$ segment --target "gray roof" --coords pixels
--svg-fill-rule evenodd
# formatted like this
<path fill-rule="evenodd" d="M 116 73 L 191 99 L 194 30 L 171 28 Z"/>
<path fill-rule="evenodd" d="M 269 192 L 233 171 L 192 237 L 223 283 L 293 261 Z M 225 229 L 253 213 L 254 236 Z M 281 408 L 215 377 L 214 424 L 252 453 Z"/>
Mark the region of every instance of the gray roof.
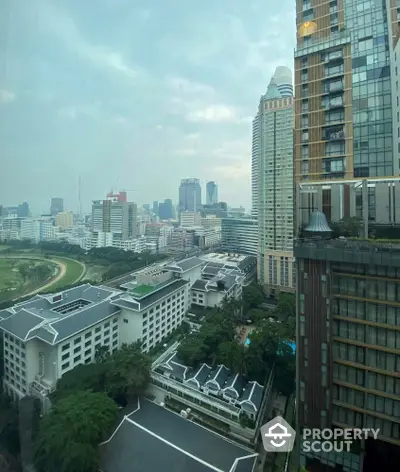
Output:
<path fill-rule="evenodd" d="M 199 258 L 195 256 L 190 258 L 181 260 L 182 261 L 175 262 L 166 267 L 167 270 L 177 270 L 177 269 L 181 272 L 185 272 L 193 268 L 197 267 L 201 265 L 204 265 L 204 261 Z"/>
<path fill-rule="evenodd" d="M 207 291 L 206 290 L 207 281 L 200 279 L 199 279 L 195 281 L 191 288 L 195 290 Z"/>
<path fill-rule="evenodd" d="M 0 320 L 10 317 L 13 313 L 13 310 L 9 308 L 7 309 L 0 310 Z"/>
<path fill-rule="evenodd" d="M 256 382 L 252 381 L 247 383 L 238 401 L 242 404 L 244 402 L 248 403 L 254 406 L 255 411 L 258 411 L 261 405 L 263 394 L 263 387 Z"/>
<path fill-rule="evenodd" d="M 225 392 L 229 397 L 230 395 L 231 397 L 230 392 L 232 393 L 234 397 L 239 398 L 246 384 L 246 380 L 242 375 L 238 374 L 236 374 L 232 372 L 231 376 L 227 379 L 225 386 L 224 385 Z"/>
<path fill-rule="evenodd" d="M 182 361 L 178 357 L 177 352 L 174 352 L 166 361 L 159 366 L 159 367 L 168 372 L 169 372 L 171 377 L 178 379 L 182 381 L 185 380 L 187 372 L 190 370 L 189 367 L 185 366 Z"/>
<path fill-rule="evenodd" d="M 159 290 L 152 292 L 147 296 L 140 298 L 140 300 L 135 300 L 130 294 L 124 293 L 118 298 L 114 298 L 111 302 L 114 306 L 122 307 L 137 311 L 141 311 L 156 303 L 160 300 L 166 297 L 184 286 L 190 282 L 182 279 L 174 279 L 171 283 L 167 285 L 163 285 Z"/>
<path fill-rule="evenodd" d="M 221 436 L 214 433 L 189 421 L 174 413 L 143 398 L 140 402 L 140 409 L 125 418 L 108 443 L 100 446 L 101 454 L 101 468 L 103 472 L 127 472 L 133 470 L 137 472 L 157 472 L 161 471 L 182 472 L 210 472 L 217 469 L 223 472 L 229 472 L 238 458 L 238 466 L 235 470 L 242 472 L 251 472 L 257 456 L 253 451 L 226 440 Z"/>
<path fill-rule="evenodd" d="M 224 387 L 227 380 L 231 373 L 231 372 L 228 368 L 223 365 L 219 365 L 213 372 L 211 372 L 209 377 L 207 381 L 207 386 L 209 383 L 216 383 L 219 389 L 221 389 Z"/>
<path fill-rule="evenodd" d="M 204 363 L 201 365 L 188 376 L 186 380 L 192 382 L 196 383 L 199 387 L 203 386 L 203 385 L 206 381 L 207 380 L 212 369 L 211 367 Z"/>
<path fill-rule="evenodd" d="M 45 295 L 38 295 L 26 302 L 19 303 L 13 307 L 16 312 L 7 318 L 0 320 L 0 328 L 25 341 L 36 337 L 50 344 L 58 343 L 111 316 L 117 312 L 118 308 L 110 304 L 109 297 L 116 292 L 111 289 L 84 284 L 57 294 Z M 53 310 L 83 299 L 88 304 L 68 313 L 63 314 Z M 53 299 L 58 298 L 61 294 L 61 299 L 53 303 Z"/>
<path fill-rule="evenodd" d="M 257 261 L 256 257 L 252 256 L 246 256 L 240 263 L 239 261 L 238 267 L 240 270 L 244 270 L 244 271 L 252 266 L 256 265 Z"/>

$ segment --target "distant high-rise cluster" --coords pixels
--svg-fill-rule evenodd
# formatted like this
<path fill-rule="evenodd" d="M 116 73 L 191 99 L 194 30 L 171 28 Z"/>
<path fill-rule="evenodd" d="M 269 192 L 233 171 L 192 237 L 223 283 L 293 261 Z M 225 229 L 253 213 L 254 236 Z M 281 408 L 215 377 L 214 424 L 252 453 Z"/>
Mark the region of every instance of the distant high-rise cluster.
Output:
<path fill-rule="evenodd" d="M 64 204 L 63 199 L 58 197 L 55 197 L 51 199 L 50 215 L 55 216 L 59 213 L 64 211 Z"/>
<path fill-rule="evenodd" d="M 218 188 L 217 184 L 213 181 L 208 181 L 206 187 L 206 205 L 213 205 L 217 203 L 218 203 Z"/>
<path fill-rule="evenodd" d="M 195 178 L 188 178 L 186 179 L 182 179 L 179 189 L 179 209 L 182 213 L 182 211 L 200 211 L 201 207 L 201 189 L 200 180 Z"/>

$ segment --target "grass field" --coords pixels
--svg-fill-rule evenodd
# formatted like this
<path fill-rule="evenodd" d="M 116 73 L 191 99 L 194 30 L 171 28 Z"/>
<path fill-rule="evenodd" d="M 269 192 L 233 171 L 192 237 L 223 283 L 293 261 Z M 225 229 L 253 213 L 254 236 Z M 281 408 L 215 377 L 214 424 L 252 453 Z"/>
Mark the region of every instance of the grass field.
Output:
<path fill-rule="evenodd" d="M 61 289 L 66 286 L 76 283 L 84 274 L 85 270 L 85 266 L 79 262 L 72 259 L 65 258 L 57 256 L 50 259 L 66 265 L 66 272 L 64 276 L 57 282 L 49 287 L 52 290 L 56 290 Z"/>
<path fill-rule="evenodd" d="M 16 259 L 10 258 L 0 258 L 0 300 L 6 300 L 12 298 L 16 298 L 30 292 L 42 284 L 46 280 L 38 278 L 34 280 L 29 278 L 29 276 L 24 279 L 17 267 L 21 265 L 25 265 L 29 264 L 32 267 L 42 266 L 45 265 L 49 267 L 49 273 L 55 272 L 55 264 L 50 261 L 37 259 L 25 258 L 20 258 Z"/>

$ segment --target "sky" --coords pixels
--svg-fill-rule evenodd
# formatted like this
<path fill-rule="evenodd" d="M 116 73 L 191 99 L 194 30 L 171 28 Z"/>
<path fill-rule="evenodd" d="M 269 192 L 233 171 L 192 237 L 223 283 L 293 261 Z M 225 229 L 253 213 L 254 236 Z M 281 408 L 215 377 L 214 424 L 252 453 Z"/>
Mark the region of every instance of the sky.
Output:
<path fill-rule="evenodd" d="M 89 211 L 92 199 L 102 199 L 112 189 L 128 189 L 128 198 L 141 204 L 171 197 L 177 203 L 180 179 L 195 177 L 201 180 L 204 195 L 206 181 L 215 180 L 219 187 L 219 199 L 233 206 L 243 205 L 250 209 L 251 122 L 257 111 L 258 103 L 276 67 L 283 64 L 293 69 L 293 52 L 295 44 L 295 2 L 291 0 L 275 2 L 263 0 L 45 0 L 1 0 L 0 8 L 0 204 L 12 206 L 27 200 L 33 212 L 48 212 L 51 197 L 63 197 L 68 210 L 78 211 L 78 182 L 81 175 L 81 196 L 83 211 Z"/>

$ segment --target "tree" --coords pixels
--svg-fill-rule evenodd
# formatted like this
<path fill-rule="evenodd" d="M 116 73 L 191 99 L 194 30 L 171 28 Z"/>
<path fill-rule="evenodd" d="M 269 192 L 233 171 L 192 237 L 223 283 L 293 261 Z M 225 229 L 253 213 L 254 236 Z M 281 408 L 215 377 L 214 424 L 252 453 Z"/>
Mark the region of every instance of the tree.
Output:
<path fill-rule="evenodd" d="M 30 265 L 30 264 L 26 262 L 23 262 L 18 265 L 18 271 L 23 281 L 23 283 L 25 283 L 30 271 L 31 266 Z"/>
<path fill-rule="evenodd" d="M 104 345 L 102 345 L 98 347 L 95 352 L 95 359 L 96 363 L 100 363 L 105 362 L 110 355 L 110 351 L 108 346 Z"/>
<path fill-rule="evenodd" d="M 200 363 L 205 361 L 209 353 L 209 348 L 205 345 L 202 337 L 197 333 L 193 333 L 183 339 L 178 348 L 178 355 L 184 364 L 193 367 Z"/>
<path fill-rule="evenodd" d="M 59 401 L 47 415 L 40 422 L 38 435 L 35 442 L 35 451 L 34 462 L 38 472 L 96 472 L 99 467 L 99 458 L 98 445 L 109 433 L 117 417 L 117 407 L 113 400 L 103 393 L 81 392 L 71 395 Z"/>
<path fill-rule="evenodd" d="M 244 303 L 246 304 L 248 308 L 257 308 L 263 301 L 265 297 L 263 291 L 261 287 L 255 284 L 251 284 L 251 285 L 243 287 L 243 295 L 242 295 Z"/>
<path fill-rule="evenodd" d="M 286 350 L 277 357 L 275 367 L 275 389 L 283 395 L 286 396 L 290 396 L 294 392 L 295 388 L 296 366 L 296 357 L 293 352 L 289 352 Z"/>
<path fill-rule="evenodd" d="M 140 344 L 134 343 L 130 345 L 124 345 L 106 360 L 104 364 L 106 368 L 105 383 L 107 393 L 113 398 L 127 402 L 135 396 L 143 394 L 149 383 L 151 378 L 150 370 L 151 368 L 151 360 L 149 356 L 141 352 Z"/>
<path fill-rule="evenodd" d="M 10 398 L 2 394 L 0 396 L 0 444 L 10 453 L 18 456 L 20 447 L 18 419 L 18 411 Z"/>
<path fill-rule="evenodd" d="M 51 401 L 56 403 L 69 395 L 84 391 L 101 392 L 105 392 L 105 377 L 106 367 L 104 363 L 93 364 L 80 364 L 73 369 L 65 373 L 57 383 L 56 390 L 50 395 Z"/>
<path fill-rule="evenodd" d="M 281 292 L 278 294 L 277 309 L 278 314 L 282 315 L 283 320 L 289 317 L 295 317 L 296 313 L 296 304 L 295 295 L 291 293 Z"/>

